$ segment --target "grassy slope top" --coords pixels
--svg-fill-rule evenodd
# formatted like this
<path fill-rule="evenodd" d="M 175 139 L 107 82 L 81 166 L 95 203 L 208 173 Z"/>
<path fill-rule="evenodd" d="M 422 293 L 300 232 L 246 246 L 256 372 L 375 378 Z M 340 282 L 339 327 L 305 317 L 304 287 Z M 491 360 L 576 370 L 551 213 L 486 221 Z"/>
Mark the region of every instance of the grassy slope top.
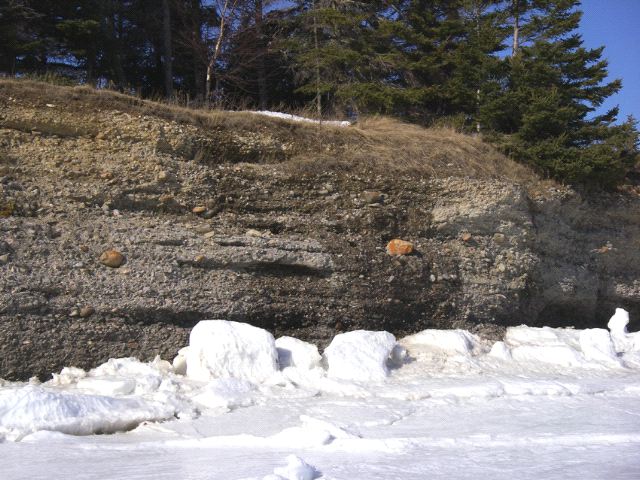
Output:
<path fill-rule="evenodd" d="M 211 111 L 190 109 L 141 99 L 109 91 L 99 91 L 84 87 L 71 88 L 30 81 L 0 80 L 0 127 L 65 136 L 97 136 L 107 128 L 124 128 L 118 116 L 116 125 L 109 125 L 109 114 L 125 115 L 132 120 L 133 136 L 147 134 L 141 126 L 135 133 L 135 119 L 150 118 L 190 131 L 214 144 L 237 144 L 246 141 L 247 135 L 257 138 L 255 148 L 245 145 L 235 150 L 229 147 L 216 152 L 222 155 L 221 161 L 269 163 L 280 163 L 309 171 L 338 168 L 342 170 L 363 167 L 380 172 L 408 171 L 430 176 L 459 176 L 481 178 L 497 178 L 525 184 L 537 183 L 538 178 L 526 168 L 505 157 L 479 139 L 444 128 L 428 129 L 384 117 L 365 118 L 348 128 L 309 124 L 265 117 L 248 112 Z"/>

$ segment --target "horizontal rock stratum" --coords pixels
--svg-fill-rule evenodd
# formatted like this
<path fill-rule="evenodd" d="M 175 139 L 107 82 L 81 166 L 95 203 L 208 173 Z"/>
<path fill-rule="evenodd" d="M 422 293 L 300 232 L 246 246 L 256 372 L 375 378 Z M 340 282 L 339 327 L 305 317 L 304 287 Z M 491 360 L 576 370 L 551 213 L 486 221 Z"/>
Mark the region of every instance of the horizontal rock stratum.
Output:
<path fill-rule="evenodd" d="M 375 121 L 340 129 L 302 124 L 235 112 L 192 112 L 111 93 L 0 80 L 0 378 L 26 378 L 59 370 L 63 365 L 90 368 L 112 357 L 173 358 L 199 319 L 222 318 L 266 328 L 276 337 L 288 335 L 325 346 L 338 333 L 355 330 L 386 330 L 400 337 L 429 328 L 461 328 L 498 339 L 507 325 L 604 327 L 618 305 L 629 311 L 632 319 L 640 319 L 640 200 L 634 191 L 583 195 L 570 188 L 537 179 L 477 140 L 446 130 L 428 130 Z M 389 256 L 385 248 L 392 239 L 406 239 L 414 245 L 412 255 Z M 106 268 L 99 259 L 106 250 L 117 250 L 126 261 L 118 268 Z M 77 313 L 91 307 L 90 316 Z M 370 191 L 383 200 L 373 202 Z"/>

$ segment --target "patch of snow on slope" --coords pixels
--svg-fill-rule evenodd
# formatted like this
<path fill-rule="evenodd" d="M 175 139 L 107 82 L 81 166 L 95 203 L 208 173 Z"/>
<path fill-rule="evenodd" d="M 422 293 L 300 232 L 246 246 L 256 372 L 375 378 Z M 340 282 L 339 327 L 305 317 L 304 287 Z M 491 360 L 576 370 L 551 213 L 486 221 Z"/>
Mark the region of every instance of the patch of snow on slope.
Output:
<path fill-rule="evenodd" d="M 349 121 L 330 121 L 322 120 L 322 121 L 285 113 L 269 111 L 249 111 L 252 113 L 269 117 L 283 119 L 296 122 L 319 124 L 335 126 L 342 127 L 347 127 L 352 125 Z"/>

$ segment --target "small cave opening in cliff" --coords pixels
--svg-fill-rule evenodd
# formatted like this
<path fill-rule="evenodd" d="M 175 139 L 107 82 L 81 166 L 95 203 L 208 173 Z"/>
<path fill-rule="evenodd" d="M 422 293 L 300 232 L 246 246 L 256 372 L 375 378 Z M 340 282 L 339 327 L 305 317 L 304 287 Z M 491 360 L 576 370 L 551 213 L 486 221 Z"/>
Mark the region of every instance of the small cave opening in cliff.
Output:
<path fill-rule="evenodd" d="M 631 320 L 628 326 L 629 331 L 636 331 L 640 330 L 640 304 L 630 304 L 627 302 L 615 302 L 610 301 L 600 301 L 579 303 L 575 302 L 556 302 L 546 305 L 539 313 L 536 318 L 534 326 L 547 326 L 555 328 L 562 327 L 573 327 L 578 329 L 597 328 L 607 329 L 607 323 L 618 307 L 629 311 Z"/>
<path fill-rule="evenodd" d="M 606 328 L 606 321 L 603 323 L 596 318 L 594 305 L 588 304 L 581 304 L 573 302 L 555 302 L 546 305 L 538 314 L 535 322 L 535 326 L 546 326 L 555 328 L 562 327 L 589 328 Z"/>

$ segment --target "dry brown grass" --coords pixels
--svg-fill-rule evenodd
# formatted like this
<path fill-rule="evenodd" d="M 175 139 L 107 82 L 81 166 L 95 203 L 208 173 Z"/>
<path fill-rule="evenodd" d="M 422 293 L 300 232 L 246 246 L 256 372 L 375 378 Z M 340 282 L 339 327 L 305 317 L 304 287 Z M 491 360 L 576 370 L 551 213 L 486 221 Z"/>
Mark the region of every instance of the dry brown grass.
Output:
<path fill-rule="evenodd" d="M 449 128 L 426 128 L 409 124 L 387 117 L 375 117 L 361 120 L 357 126 L 367 139 L 362 154 L 375 151 L 375 162 L 404 170 L 424 171 L 434 176 L 453 175 L 487 178 L 502 178 L 526 183 L 537 180 L 537 176 L 529 169 L 504 156 L 491 146 L 479 138 L 457 132 Z"/>
<path fill-rule="evenodd" d="M 70 111 L 115 110 L 131 114 L 153 116 L 169 121 L 190 124 L 207 131 L 250 132 L 264 132 L 281 141 L 293 145 L 287 163 L 291 168 L 312 171 L 333 168 L 350 169 L 356 167 L 364 167 L 386 172 L 412 172 L 432 176 L 466 176 L 480 178 L 498 178 L 530 185 L 539 181 L 538 177 L 527 168 L 509 159 L 478 138 L 462 134 L 446 128 L 424 128 L 387 117 L 362 118 L 356 125 L 346 128 L 295 122 L 242 112 L 190 109 L 174 105 L 146 100 L 110 91 L 81 87 L 72 88 L 25 80 L 0 80 L 0 100 L 9 96 L 26 100 L 33 104 L 55 103 Z"/>

